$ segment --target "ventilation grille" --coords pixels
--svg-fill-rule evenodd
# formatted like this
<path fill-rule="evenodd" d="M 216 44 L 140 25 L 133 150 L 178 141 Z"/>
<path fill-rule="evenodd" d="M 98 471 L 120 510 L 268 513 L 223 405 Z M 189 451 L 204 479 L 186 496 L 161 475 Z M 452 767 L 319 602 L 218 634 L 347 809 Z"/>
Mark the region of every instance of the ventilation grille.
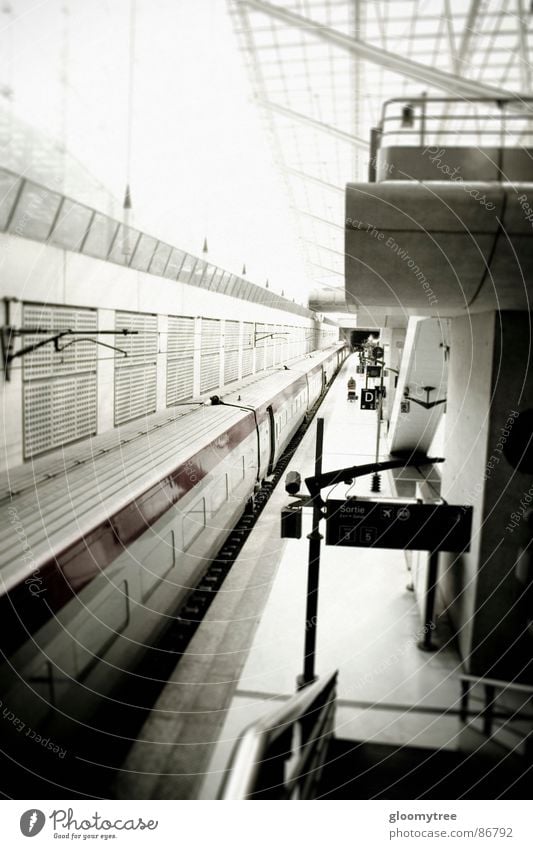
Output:
<path fill-rule="evenodd" d="M 117 351 L 115 362 L 115 424 L 118 425 L 145 414 L 155 412 L 157 400 L 157 354 L 158 350 L 157 317 L 152 315 L 126 312 L 116 312 L 116 330 L 128 329 L 137 331 L 137 335 L 116 336 L 116 346 L 126 352 L 127 358 Z"/>
<path fill-rule="evenodd" d="M 157 368 L 155 364 L 140 365 L 127 368 L 117 369 L 115 375 L 115 424 L 120 424 L 149 413 L 156 412 L 156 390 Z"/>
<path fill-rule="evenodd" d="M 226 321 L 225 326 L 225 348 L 224 371 L 224 383 L 227 384 L 238 379 L 239 355 L 240 331 L 240 325 L 238 321 Z"/>
<path fill-rule="evenodd" d="M 252 374 L 253 368 L 253 358 L 254 340 L 255 336 L 254 331 L 254 326 L 252 323 L 244 322 L 242 368 L 242 373 L 243 377 Z"/>
<path fill-rule="evenodd" d="M 218 387 L 220 380 L 220 321 L 215 319 L 202 319 L 201 356 L 201 382 L 200 391 L 203 393 Z"/>
<path fill-rule="evenodd" d="M 194 341 L 195 323 L 193 318 L 181 317 L 169 317 L 168 322 L 167 351 L 167 391 L 166 400 L 167 406 L 193 398 Z"/>
<path fill-rule="evenodd" d="M 288 328 L 282 325 L 277 325 L 276 330 L 277 334 L 276 338 L 277 356 L 276 362 L 282 364 L 288 359 L 288 335 L 284 335 L 288 333 Z"/>
<path fill-rule="evenodd" d="M 63 352 L 56 352 L 53 344 L 49 343 L 22 358 L 24 380 L 42 379 L 96 370 L 97 349 L 94 342 L 84 341 L 82 337 Z M 96 338 L 90 334 L 97 330 L 97 315 L 95 311 L 71 308 L 53 307 L 25 304 L 23 308 L 23 324 L 25 328 L 33 328 L 50 332 L 50 336 L 63 331 L 71 330 L 86 333 L 88 337 Z M 47 338 L 47 333 L 23 336 L 23 346 L 30 346 Z M 77 338 L 68 336 L 58 341 L 60 347 Z"/>
<path fill-rule="evenodd" d="M 95 434 L 97 425 L 96 417 L 97 399 L 95 374 L 69 378 L 60 378 L 54 381 L 47 381 L 24 384 L 24 455 L 28 458 L 75 440 Z"/>
<path fill-rule="evenodd" d="M 96 433 L 97 423 L 97 401 L 96 378 L 97 347 L 93 342 L 80 340 L 70 346 L 63 352 L 56 352 L 53 343 L 48 343 L 23 358 L 23 431 L 24 455 L 26 459 Z M 97 328 L 97 315 L 95 311 L 72 308 L 23 304 L 22 319 L 24 327 L 43 330 L 47 333 L 23 336 L 23 345 L 31 345 L 64 330 L 80 331 L 90 337 Z M 59 347 L 79 337 L 66 338 L 58 341 Z"/>
<path fill-rule="evenodd" d="M 275 337 L 270 335 L 265 341 L 266 345 L 266 367 L 271 368 L 274 364 L 275 342 Z M 269 324 L 266 328 L 266 333 L 271 334 L 275 332 L 275 326 Z"/>

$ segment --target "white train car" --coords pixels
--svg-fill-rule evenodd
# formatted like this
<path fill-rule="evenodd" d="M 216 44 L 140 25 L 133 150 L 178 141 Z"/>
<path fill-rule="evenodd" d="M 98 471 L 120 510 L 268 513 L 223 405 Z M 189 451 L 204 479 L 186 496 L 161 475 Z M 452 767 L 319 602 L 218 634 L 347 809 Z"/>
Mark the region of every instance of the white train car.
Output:
<path fill-rule="evenodd" d="M 34 727 L 58 726 L 63 715 L 83 721 L 133 667 L 196 586 L 231 531 L 260 481 L 270 474 L 284 450 L 344 358 L 345 348 L 336 346 L 261 377 L 250 379 L 222 398 L 222 404 L 185 405 L 128 426 L 36 462 L 3 480 L 4 496 L 0 511 L 0 634 L 4 662 L 0 670 L 0 687 L 11 710 Z"/>

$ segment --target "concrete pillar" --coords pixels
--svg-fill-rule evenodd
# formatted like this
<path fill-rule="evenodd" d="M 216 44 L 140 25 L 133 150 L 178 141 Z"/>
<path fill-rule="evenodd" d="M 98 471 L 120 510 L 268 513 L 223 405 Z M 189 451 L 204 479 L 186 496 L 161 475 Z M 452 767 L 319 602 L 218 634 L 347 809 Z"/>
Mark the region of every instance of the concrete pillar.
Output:
<path fill-rule="evenodd" d="M 520 435 L 517 414 L 533 407 L 533 371 L 531 367 L 531 317 L 529 313 L 505 311 L 468 315 L 451 320 L 448 392 L 442 494 L 451 503 L 472 505 L 474 509 L 472 544 L 470 552 L 460 557 L 441 555 L 441 589 L 465 664 L 473 674 L 504 678 L 515 677 L 533 654 L 533 641 L 526 631 L 526 619 L 520 597 L 524 587 L 516 578 L 516 561 L 527 530 L 527 520 L 522 521 L 522 527 L 510 528 L 511 514 L 516 513 L 532 483 L 531 473 L 513 467 L 505 455 Z"/>

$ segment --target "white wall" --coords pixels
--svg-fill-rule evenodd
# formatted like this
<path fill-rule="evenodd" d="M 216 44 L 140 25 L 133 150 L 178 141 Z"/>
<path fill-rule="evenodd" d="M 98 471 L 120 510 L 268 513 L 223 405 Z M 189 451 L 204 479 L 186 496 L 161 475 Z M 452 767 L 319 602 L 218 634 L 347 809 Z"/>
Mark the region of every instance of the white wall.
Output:
<path fill-rule="evenodd" d="M 329 324 L 321 324 L 310 318 L 234 298 L 78 254 L 8 234 L 0 234 L 0 297 L 11 299 L 11 326 L 21 327 L 21 302 L 97 309 L 99 329 L 114 329 L 116 310 L 154 314 L 158 316 L 157 410 L 164 409 L 166 404 L 166 333 L 168 314 L 194 317 L 201 334 L 201 318 L 214 318 L 222 320 L 220 358 L 223 377 L 223 347 L 224 319 L 241 321 L 241 348 L 244 322 L 260 323 L 298 329 L 303 339 L 297 355 L 305 354 L 304 339 L 309 350 L 326 347 L 338 339 L 338 328 Z M 3 382 L 4 455 L 0 462 L 0 468 L 11 467 L 23 462 L 22 359 L 16 359 L 11 370 L 11 380 Z M 97 433 L 103 432 L 114 425 L 114 386 L 115 368 L 113 352 L 99 347 L 97 359 Z M 199 392 L 200 347 L 198 343 L 194 361 L 195 392 Z M 275 344 L 280 346 L 285 337 L 274 337 Z M 24 343 L 17 338 L 14 349 L 18 350 Z M 112 344 L 115 340 L 112 336 L 102 338 Z"/>

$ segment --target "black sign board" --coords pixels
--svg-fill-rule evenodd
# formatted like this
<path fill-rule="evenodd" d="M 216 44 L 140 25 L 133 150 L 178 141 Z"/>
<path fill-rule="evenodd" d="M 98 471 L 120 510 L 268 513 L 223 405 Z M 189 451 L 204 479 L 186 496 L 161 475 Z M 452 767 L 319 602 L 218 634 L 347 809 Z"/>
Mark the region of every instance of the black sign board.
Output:
<path fill-rule="evenodd" d="M 468 551 L 470 547 L 472 516 L 472 507 L 440 504 L 424 504 L 403 502 L 374 501 L 365 499 L 353 498 L 346 500 L 331 500 L 327 502 L 326 523 L 326 544 L 356 547 L 458 552 Z"/>
<path fill-rule="evenodd" d="M 368 365 L 367 368 L 367 376 L 370 378 L 379 378 L 381 374 L 381 366 L 377 365 Z"/>
<path fill-rule="evenodd" d="M 360 410 L 376 410 L 376 388 L 370 389 L 361 389 L 361 396 Z"/>

